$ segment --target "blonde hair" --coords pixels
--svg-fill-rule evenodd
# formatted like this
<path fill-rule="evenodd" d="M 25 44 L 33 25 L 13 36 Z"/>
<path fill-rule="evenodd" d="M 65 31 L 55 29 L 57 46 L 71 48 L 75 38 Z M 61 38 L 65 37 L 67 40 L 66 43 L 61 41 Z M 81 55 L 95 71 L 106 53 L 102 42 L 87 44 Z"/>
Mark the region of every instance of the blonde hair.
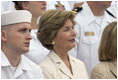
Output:
<path fill-rule="evenodd" d="M 117 22 L 113 22 L 109 24 L 105 29 L 103 33 L 100 45 L 99 50 L 99 60 L 102 61 L 113 61 L 117 59 Z"/>

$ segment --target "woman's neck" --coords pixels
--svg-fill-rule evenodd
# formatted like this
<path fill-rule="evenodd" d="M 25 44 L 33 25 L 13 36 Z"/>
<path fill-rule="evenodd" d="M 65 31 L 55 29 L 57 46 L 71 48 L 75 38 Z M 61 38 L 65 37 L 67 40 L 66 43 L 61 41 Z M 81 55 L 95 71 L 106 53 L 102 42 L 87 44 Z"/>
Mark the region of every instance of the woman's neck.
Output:
<path fill-rule="evenodd" d="M 64 61 L 69 61 L 68 56 L 68 51 L 64 50 L 65 49 L 55 48 L 54 50 L 57 55 Z"/>
<path fill-rule="evenodd" d="M 58 55 L 65 64 L 70 71 L 72 75 L 73 74 L 72 69 L 72 67 L 70 63 L 69 58 L 68 51 L 70 50 L 67 50 L 59 48 L 54 48 L 55 53 Z"/>

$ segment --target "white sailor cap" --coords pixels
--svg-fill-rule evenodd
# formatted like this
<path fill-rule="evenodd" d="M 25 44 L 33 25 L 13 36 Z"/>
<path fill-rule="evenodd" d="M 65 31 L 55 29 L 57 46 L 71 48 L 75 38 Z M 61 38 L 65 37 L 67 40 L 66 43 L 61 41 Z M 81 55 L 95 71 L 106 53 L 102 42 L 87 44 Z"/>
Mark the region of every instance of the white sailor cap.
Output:
<path fill-rule="evenodd" d="M 26 10 L 17 10 L 15 11 L 9 11 L 1 14 L 1 26 L 3 26 L 13 24 L 25 22 L 31 23 L 32 16 L 30 12 Z"/>

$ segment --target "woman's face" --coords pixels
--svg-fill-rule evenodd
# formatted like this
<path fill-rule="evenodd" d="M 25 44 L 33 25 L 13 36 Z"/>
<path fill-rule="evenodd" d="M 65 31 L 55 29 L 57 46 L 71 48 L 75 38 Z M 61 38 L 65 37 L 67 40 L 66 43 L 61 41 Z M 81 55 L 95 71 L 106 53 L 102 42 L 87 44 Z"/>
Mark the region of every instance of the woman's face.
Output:
<path fill-rule="evenodd" d="M 54 50 L 56 48 L 60 49 L 64 49 L 69 50 L 76 46 L 75 40 L 76 34 L 75 30 L 74 29 L 73 22 L 72 24 L 71 20 L 68 19 L 63 27 L 59 29 L 56 37 L 54 40 L 55 44 L 54 45 Z"/>

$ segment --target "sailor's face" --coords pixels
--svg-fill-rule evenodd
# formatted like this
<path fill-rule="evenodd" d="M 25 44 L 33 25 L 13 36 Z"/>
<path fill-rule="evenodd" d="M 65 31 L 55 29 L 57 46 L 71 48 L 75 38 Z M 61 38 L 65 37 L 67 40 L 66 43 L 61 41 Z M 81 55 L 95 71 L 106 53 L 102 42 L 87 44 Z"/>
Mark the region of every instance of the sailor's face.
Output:
<path fill-rule="evenodd" d="M 10 27 L 5 34 L 6 34 L 6 43 L 11 49 L 16 50 L 19 52 L 24 52 L 22 53 L 29 51 L 30 40 L 32 39 L 31 35 L 30 34 L 31 27 L 29 23 L 18 23 L 20 24 L 15 24 L 8 27 Z"/>

